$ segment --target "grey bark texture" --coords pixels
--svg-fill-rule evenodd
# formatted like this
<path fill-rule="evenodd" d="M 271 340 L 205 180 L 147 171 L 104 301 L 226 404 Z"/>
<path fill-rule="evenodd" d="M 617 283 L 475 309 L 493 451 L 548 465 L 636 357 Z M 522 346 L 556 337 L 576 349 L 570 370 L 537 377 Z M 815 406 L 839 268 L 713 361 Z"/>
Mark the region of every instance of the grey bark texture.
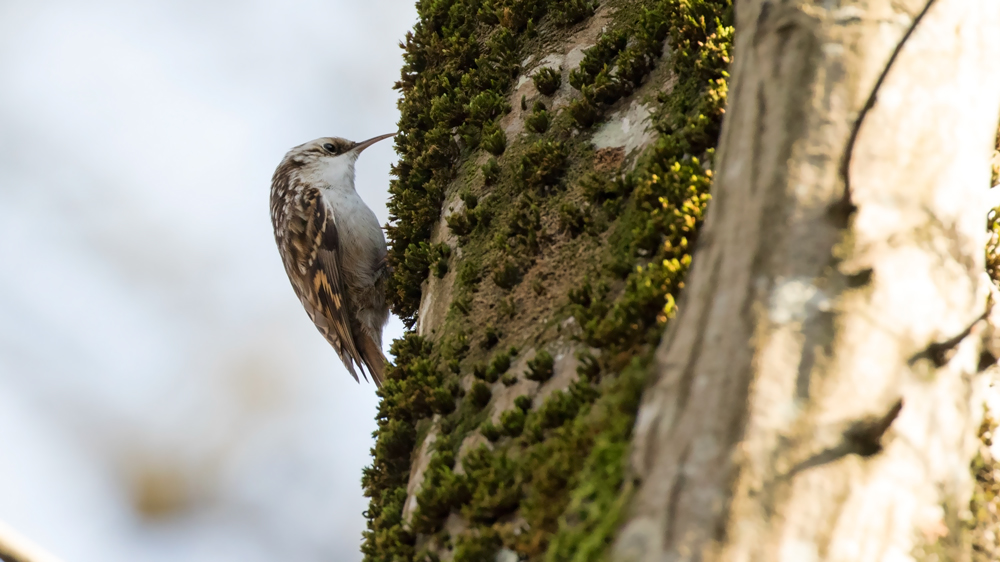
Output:
<path fill-rule="evenodd" d="M 969 467 L 976 450 L 984 383 L 995 367 L 986 367 L 997 319 L 991 308 L 992 285 L 984 270 L 991 155 L 1000 107 L 1000 2 L 993 0 L 918 0 L 820 1 L 738 0 L 735 56 L 727 111 L 717 156 L 711 206 L 678 313 L 661 342 L 652 381 L 639 412 L 630 464 L 637 486 L 628 519 L 613 549 L 616 561 L 877 561 L 922 559 L 936 552 L 950 560 L 967 556 L 961 533 L 972 485 Z"/>

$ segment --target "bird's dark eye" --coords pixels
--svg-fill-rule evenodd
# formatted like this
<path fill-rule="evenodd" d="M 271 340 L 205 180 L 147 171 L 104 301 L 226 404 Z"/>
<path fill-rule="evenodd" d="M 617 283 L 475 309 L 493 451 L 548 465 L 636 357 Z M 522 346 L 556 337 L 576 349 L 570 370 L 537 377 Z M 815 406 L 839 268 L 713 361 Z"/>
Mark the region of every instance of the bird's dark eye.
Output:
<path fill-rule="evenodd" d="M 336 154 L 338 153 L 337 149 L 334 145 L 330 143 L 326 143 L 322 147 L 332 154 Z"/>

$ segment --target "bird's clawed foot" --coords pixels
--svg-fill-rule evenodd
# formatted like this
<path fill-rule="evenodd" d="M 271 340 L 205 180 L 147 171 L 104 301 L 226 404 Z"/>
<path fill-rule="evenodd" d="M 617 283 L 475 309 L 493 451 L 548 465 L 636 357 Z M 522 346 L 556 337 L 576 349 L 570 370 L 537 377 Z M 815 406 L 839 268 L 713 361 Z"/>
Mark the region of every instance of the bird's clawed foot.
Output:
<path fill-rule="evenodd" d="M 376 278 L 383 279 L 387 279 L 393 272 L 393 268 L 388 262 L 388 255 L 386 255 L 376 263 L 375 272 Z"/>

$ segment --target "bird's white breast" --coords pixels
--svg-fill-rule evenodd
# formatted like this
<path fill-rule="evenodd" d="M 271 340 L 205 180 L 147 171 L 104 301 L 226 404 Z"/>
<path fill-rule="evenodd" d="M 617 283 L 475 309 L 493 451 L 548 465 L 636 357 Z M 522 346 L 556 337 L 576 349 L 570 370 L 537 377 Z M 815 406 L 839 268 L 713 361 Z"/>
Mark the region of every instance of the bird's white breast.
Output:
<path fill-rule="evenodd" d="M 386 254 L 386 241 L 378 219 L 353 188 L 332 187 L 324 190 L 324 197 L 333 212 L 337 226 L 341 252 L 341 263 L 349 282 L 370 286 L 373 270 Z"/>
<path fill-rule="evenodd" d="M 341 252 L 340 263 L 349 284 L 358 287 L 371 287 L 375 268 L 383 259 L 387 252 L 385 237 L 377 218 L 357 193 L 354 187 L 354 166 L 356 155 L 345 154 L 340 156 L 322 159 L 314 171 L 318 185 L 322 186 L 322 192 L 325 200 L 333 212 L 337 227 Z"/>

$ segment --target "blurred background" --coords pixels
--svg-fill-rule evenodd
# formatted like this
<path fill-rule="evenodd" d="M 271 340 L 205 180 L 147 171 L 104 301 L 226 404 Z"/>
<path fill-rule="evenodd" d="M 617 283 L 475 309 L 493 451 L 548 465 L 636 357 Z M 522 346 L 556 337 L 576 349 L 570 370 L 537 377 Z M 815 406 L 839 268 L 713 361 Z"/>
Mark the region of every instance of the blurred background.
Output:
<path fill-rule="evenodd" d="M 361 469 L 368 464 L 377 399 L 374 385 L 355 383 L 303 312 L 288 283 L 275 248 L 268 215 L 268 188 L 272 171 L 288 148 L 319 136 L 336 135 L 358 140 L 395 130 L 397 93 L 391 89 L 402 63 L 398 43 L 416 20 L 413 0 L 98 1 L 0 0 L 0 519 L 67 561 L 357 561 L 367 502 L 360 489 Z M 359 192 L 385 223 L 389 165 L 396 159 L 389 141 L 366 150 L 357 167 Z M 386 345 L 403 332 L 395 318 L 386 331 Z"/>

